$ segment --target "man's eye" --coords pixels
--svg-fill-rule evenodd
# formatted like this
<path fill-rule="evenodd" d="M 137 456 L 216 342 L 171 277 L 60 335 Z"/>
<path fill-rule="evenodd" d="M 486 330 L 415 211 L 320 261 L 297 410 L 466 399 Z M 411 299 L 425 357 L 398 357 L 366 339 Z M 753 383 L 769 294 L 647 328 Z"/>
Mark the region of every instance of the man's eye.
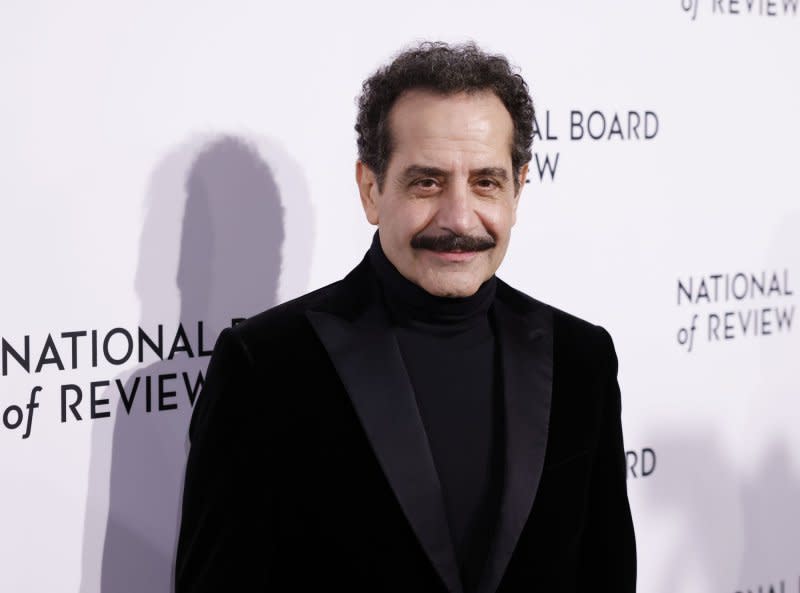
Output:
<path fill-rule="evenodd" d="M 423 189 L 429 189 L 436 188 L 437 184 L 436 180 L 429 178 L 424 179 L 416 180 L 415 185 Z"/>
<path fill-rule="evenodd" d="M 478 186 L 484 189 L 490 189 L 498 186 L 497 182 L 491 179 L 485 178 L 477 181 Z"/>

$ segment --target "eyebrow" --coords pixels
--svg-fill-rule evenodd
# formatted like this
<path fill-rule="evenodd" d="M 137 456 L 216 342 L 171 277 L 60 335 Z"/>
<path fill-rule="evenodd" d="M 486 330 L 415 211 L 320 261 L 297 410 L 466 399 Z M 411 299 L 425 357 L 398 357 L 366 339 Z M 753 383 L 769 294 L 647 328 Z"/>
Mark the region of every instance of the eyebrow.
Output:
<path fill-rule="evenodd" d="M 508 180 L 508 174 L 505 168 L 499 167 L 486 167 L 470 171 L 470 174 L 476 176 L 483 176 L 496 177 L 504 181 Z"/>
<path fill-rule="evenodd" d="M 449 175 L 447 171 L 436 167 L 417 165 L 411 165 L 404 170 L 402 177 L 405 179 L 421 176 L 444 178 Z M 470 171 L 470 176 L 484 176 L 495 177 L 505 181 L 509 178 L 506 169 L 499 167 L 484 167 Z"/>

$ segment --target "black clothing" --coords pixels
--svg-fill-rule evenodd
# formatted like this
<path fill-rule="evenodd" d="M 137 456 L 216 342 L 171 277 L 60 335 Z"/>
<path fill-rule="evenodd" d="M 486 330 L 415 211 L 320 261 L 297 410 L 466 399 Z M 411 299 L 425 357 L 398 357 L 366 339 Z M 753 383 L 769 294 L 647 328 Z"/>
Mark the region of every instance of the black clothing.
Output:
<path fill-rule="evenodd" d="M 488 554 L 491 534 L 496 521 L 502 480 L 502 386 L 496 384 L 494 336 L 489 317 L 489 310 L 495 296 L 496 282 L 494 276 L 485 282 L 474 295 L 464 298 L 435 297 L 405 278 L 385 256 L 376 233 L 369 251 L 369 259 L 381 285 L 383 297 L 393 323 L 406 369 L 409 375 L 441 485 L 445 509 L 465 592 L 475 591 Z"/>
<path fill-rule="evenodd" d="M 409 377 L 371 266 L 365 260 L 341 281 L 274 308 L 222 332 L 218 340 L 192 418 L 176 564 L 176 593 L 241 591 L 337 591 L 381 593 L 462 593 L 463 588 L 443 501 L 442 490 Z M 478 593 L 508 593 L 525 591 L 634 593 L 635 587 L 635 543 L 626 489 L 616 354 L 606 331 L 526 296 L 498 280 L 490 315 L 496 335 L 505 419 L 504 456 L 506 460 L 500 507 Z"/>

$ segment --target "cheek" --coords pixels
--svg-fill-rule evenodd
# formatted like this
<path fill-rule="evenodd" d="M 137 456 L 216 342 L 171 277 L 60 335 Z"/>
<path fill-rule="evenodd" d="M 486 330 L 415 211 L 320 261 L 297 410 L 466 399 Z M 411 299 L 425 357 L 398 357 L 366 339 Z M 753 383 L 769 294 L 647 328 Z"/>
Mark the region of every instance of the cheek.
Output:
<path fill-rule="evenodd" d="M 502 241 L 506 239 L 514 222 L 514 214 L 513 209 L 509 205 L 505 204 L 493 204 L 485 208 L 479 213 L 482 221 L 487 231 L 495 237 L 498 241 Z"/>
<path fill-rule="evenodd" d="M 435 210 L 433 206 L 433 202 L 428 200 L 404 200 L 400 199 L 392 203 L 387 209 L 384 220 L 389 221 L 393 230 L 393 234 L 400 235 L 406 239 L 422 231 L 429 225 L 435 214 Z"/>

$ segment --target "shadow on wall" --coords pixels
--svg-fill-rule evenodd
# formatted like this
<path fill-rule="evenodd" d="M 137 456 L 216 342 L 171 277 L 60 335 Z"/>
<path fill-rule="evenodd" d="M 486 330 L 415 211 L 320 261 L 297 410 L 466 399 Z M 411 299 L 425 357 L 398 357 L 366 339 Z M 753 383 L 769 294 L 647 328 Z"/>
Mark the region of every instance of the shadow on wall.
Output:
<path fill-rule="evenodd" d="M 714 437 L 697 433 L 684 433 L 656 439 L 659 455 L 659 479 L 647 487 L 645 498 L 651 511 L 674 524 L 681 536 L 671 547 L 659 550 L 665 557 L 660 563 L 663 572 L 647 581 L 658 583 L 653 592 L 698 591 L 757 591 L 761 585 L 766 592 L 772 584 L 777 592 L 780 579 L 795 582 L 797 552 L 796 537 L 800 524 L 796 501 L 800 499 L 800 479 L 792 462 L 791 452 L 784 442 L 776 441 L 765 452 L 752 472 L 745 473 L 731 461 Z M 640 555 L 648 554 L 648 550 L 639 550 Z"/>
<path fill-rule="evenodd" d="M 791 334 L 776 334 L 762 340 L 758 365 L 764 388 L 770 392 L 757 394 L 752 407 L 754 413 L 760 415 L 769 414 L 763 423 L 771 427 L 775 437 L 759 460 L 753 475 L 745 483 L 740 493 L 744 510 L 745 536 L 740 572 L 741 588 L 749 587 L 755 591 L 762 581 L 766 592 L 771 584 L 779 591 L 778 580 L 786 579 L 786 591 L 800 591 L 800 489 L 800 441 L 797 430 L 800 413 L 800 378 L 797 374 L 797 356 L 800 343 L 800 247 L 800 210 L 787 210 L 774 214 L 776 221 L 764 259 L 763 268 L 788 269 L 788 287 L 794 294 L 790 297 L 781 299 L 780 305 L 794 308 Z M 785 188 L 786 205 L 794 202 L 792 189 Z"/>
<path fill-rule="evenodd" d="M 781 591 L 780 582 L 785 581 L 785 593 L 798 591 L 800 546 L 800 450 L 796 427 L 800 412 L 800 402 L 797 397 L 800 384 L 796 371 L 797 341 L 800 324 L 798 305 L 791 334 L 777 334 L 749 342 L 751 357 L 739 364 L 750 364 L 760 377 L 752 393 L 747 393 L 745 384 L 736 396 L 749 396 L 748 420 L 752 419 L 752 433 L 748 432 L 750 422 L 742 423 L 740 439 L 751 447 L 757 447 L 759 454 L 746 464 L 739 462 L 714 433 L 713 425 L 705 433 L 699 430 L 654 435 L 652 440 L 658 451 L 659 467 L 651 481 L 640 484 L 649 513 L 674 524 L 674 543 L 654 551 L 667 557 L 658 559 L 662 572 L 647 581 L 656 583 L 652 593 L 692 591 L 724 592 Z M 762 268 L 768 270 L 789 269 L 790 286 L 796 295 L 781 305 L 800 304 L 800 248 L 800 210 L 781 213 L 764 254 Z M 727 368 L 709 368 L 708 372 L 729 372 Z M 640 556 L 649 553 L 650 549 L 639 549 Z M 738 401 L 731 404 L 740 407 L 744 402 Z"/>
<path fill-rule="evenodd" d="M 771 445 L 760 461 L 756 471 L 745 484 L 740 493 L 744 514 L 744 541 L 739 580 L 742 589 L 749 588 L 757 591 L 757 585 L 762 584 L 766 592 L 772 584 L 778 592 L 778 580 L 786 579 L 786 592 L 790 591 L 800 579 L 798 532 L 800 534 L 800 475 L 796 474 L 797 458 L 793 459 L 793 450 L 782 442 Z"/>
<path fill-rule="evenodd" d="M 118 379 L 129 401 L 124 402 L 114 381 L 105 396 L 112 401 L 112 419 L 94 420 L 83 554 L 81 593 L 159 593 L 173 590 L 175 552 L 183 479 L 188 443 L 187 430 L 192 408 L 191 394 L 209 359 L 199 355 L 200 347 L 210 351 L 217 334 L 235 318 L 246 317 L 277 304 L 285 232 L 285 213 L 273 171 L 254 145 L 238 137 L 226 136 L 188 144 L 168 155 L 154 171 L 141 238 L 136 287 L 141 300 L 141 327 L 154 337 L 161 323 L 164 329 L 164 360 L 142 365 Z M 178 329 L 178 319 L 185 330 L 190 353 L 185 348 L 169 360 L 167 356 Z M 203 344 L 200 343 L 198 322 L 203 321 Z M 175 392 L 159 402 L 159 391 Z M 308 204 L 306 193 L 292 198 Z"/>

